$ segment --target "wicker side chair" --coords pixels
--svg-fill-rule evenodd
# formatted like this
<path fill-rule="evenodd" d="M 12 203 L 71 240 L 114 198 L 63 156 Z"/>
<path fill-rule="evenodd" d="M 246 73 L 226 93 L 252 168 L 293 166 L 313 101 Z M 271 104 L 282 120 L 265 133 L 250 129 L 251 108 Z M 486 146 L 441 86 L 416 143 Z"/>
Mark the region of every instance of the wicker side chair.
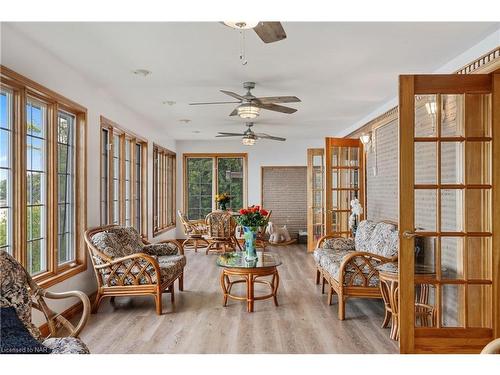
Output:
<path fill-rule="evenodd" d="M 194 249 L 195 252 L 197 252 L 198 248 L 205 248 L 209 246 L 209 242 L 203 237 L 207 235 L 207 229 L 206 225 L 205 220 L 189 220 L 185 214 L 178 210 L 177 212 L 183 226 L 184 232 L 187 238 L 182 243 L 184 249 Z"/>
<path fill-rule="evenodd" d="M 219 252 L 234 251 L 237 245 L 238 246 L 235 234 L 237 224 L 232 214 L 226 211 L 218 211 L 220 210 L 211 212 L 207 215 L 205 221 L 207 228 L 207 232 L 209 244 L 206 250 L 206 255 L 210 252 Z"/>
<path fill-rule="evenodd" d="M 102 299 L 106 297 L 128 296 L 151 295 L 155 297 L 156 311 L 158 315 L 162 315 L 162 295 L 165 291 L 171 294 L 171 302 L 174 303 L 174 282 L 179 279 L 179 290 L 183 291 L 184 269 L 186 262 L 182 245 L 175 240 L 166 240 L 159 243 L 151 244 L 143 239 L 133 227 L 126 228 L 114 225 L 108 225 L 87 230 L 84 236 L 91 259 L 97 280 L 98 286 L 96 298 L 92 307 L 92 313 L 96 313 Z"/>
<path fill-rule="evenodd" d="M 47 291 L 36 284 L 20 263 L 5 251 L 0 251 L 0 307 L 13 307 L 17 315 L 33 338 L 37 340 L 43 345 L 51 349 L 53 354 L 90 354 L 89 349 L 78 336 L 88 321 L 90 310 L 90 302 L 88 296 L 80 291 L 71 291 L 59 293 Z M 60 300 L 75 297 L 81 300 L 83 308 L 81 317 L 76 327 L 60 314 L 56 313 L 47 306 L 46 299 Z M 32 308 L 42 312 L 47 322 L 49 333 L 48 337 L 43 337 L 40 331 L 32 322 Z"/>

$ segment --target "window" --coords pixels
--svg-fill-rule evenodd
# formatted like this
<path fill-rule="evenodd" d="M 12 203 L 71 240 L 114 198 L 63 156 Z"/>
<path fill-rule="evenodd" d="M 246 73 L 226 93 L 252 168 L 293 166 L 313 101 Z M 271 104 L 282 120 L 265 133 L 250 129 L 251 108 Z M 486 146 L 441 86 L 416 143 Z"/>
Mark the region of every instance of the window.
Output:
<path fill-rule="evenodd" d="M 231 201 L 227 207 L 234 211 L 239 210 L 246 205 L 246 186 L 247 154 L 184 154 L 184 209 L 187 215 L 190 220 L 196 220 L 203 219 L 208 213 L 217 208 L 215 202 L 215 194 L 228 193 L 231 197 Z"/>
<path fill-rule="evenodd" d="M 7 251 L 20 261 L 37 282 L 46 287 L 52 285 L 86 269 L 86 257 L 83 233 L 86 227 L 86 214 L 85 153 L 86 109 L 75 103 L 2 66 L 1 77 L 0 110 L 0 248 Z"/>
<path fill-rule="evenodd" d="M 145 237 L 147 236 L 147 221 L 146 217 L 147 209 L 146 179 L 147 163 L 147 141 L 123 129 L 108 119 L 101 117 L 101 177 L 100 181 L 101 195 L 100 201 L 101 225 L 114 224 L 128 226 L 132 226 Z"/>
<path fill-rule="evenodd" d="M 13 226 L 12 219 L 12 163 L 12 142 L 13 116 L 12 118 L 13 103 L 12 92 L 3 88 L 0 92 L 0 249 L 12 254 L 12 230 Z"/>
<path fill-rule="evenodd" d="M 176 163 L 176 157 L 175 153 L 154 144 L 153 153 L 154 166 L 153 177 L 153 207 L 154 211 L 153 216 L 153 236 L 175 227 L 176 223 L 176 215 L 175 211 L 176 205 L 175 185 Z"/>

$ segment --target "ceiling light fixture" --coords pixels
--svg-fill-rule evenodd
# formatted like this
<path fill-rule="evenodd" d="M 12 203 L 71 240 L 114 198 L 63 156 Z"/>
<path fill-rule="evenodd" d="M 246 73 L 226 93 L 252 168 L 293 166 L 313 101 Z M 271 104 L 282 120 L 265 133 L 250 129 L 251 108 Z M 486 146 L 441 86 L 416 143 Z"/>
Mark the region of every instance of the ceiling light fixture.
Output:
<path fill-rule="evenodd" d="M 179 122 L 181 122 L 185 124 L 187 124 L 192 121 L 189 119 L 180 119 Z"/>
<path fill-rule="evenodd" d="M 200 132 L 199 130 L 193 130 L 192 133 L 197 134 L 201 133 Z"/>
<path fill-rule="evenodd" d="M 362 144 L 366 146 L 370 141 L 371 137 L 369 133 L 365 133 L 360 136 L 360 140 Z"/>
<path fill-rule="evenodd" d="M 176 104 L 176 102 L 171 100 L 166 100 L 162 102 L 162 104 L 172 106 Z"/>
<path fill-rule="evenodd" d="M 259 21 L 223 21 L 224 24 L 232 28 L 240 30 L 251 29 L 255 27 L 259 24 Z"/>
<path fill-rule="evenodd" d="M 254 119 L 259 116 L 260 112 L 260 108 L 255 106 L 250 103 L 244 103 L 237 107 L 237 113 L 240 118 L 247 119 Z"/>
<path fill-rule="evenodd" d="M 151 75 L 152 73 L 152 72 L 146 69 L 139 69 L 132 71 L 133 74 L 145 77 Z"/>
<path fill-rule="evenodd" d="M 255 137 L 251 136 L 252 135 L 248 135 L 242 138 L 242 144 L 247 146 L 251 146 L 255 144 L 256 140 Z"/>

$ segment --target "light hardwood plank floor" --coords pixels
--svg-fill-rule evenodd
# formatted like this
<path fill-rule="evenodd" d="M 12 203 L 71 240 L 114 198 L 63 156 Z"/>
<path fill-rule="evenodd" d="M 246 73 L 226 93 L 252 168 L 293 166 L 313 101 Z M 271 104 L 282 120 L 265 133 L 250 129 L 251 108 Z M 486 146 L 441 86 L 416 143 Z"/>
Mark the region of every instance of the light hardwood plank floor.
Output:
<path fill-rule="evenodd" d="M 278 253 L 284 263 L 279 267 L 280 283 L 278 294 L 279 307 L 275 307 L 272 300 L 255 301 L 255 313 L 246 313 L 246 302 L 229 300 L 227 308 L 222 306 L 222 295 L 219 282 L 220 270 L 215 263 L 216 255 L 205 255 L 203 251 L 196 253 L 186 250 L 187 266 L 185 271 L 184 292 L 179 292 L 176 285 L 175 305 L 171 305 L 169 294 L 164 295 L 164 312 L 162 316 L 156 316 L 153 297 L 117 298 L 113 305 L 109 300 L 104 300 L 97 314 L 92 315 L 81 336 L 93 353 L 398 353 L 398 344 L 389 338 L 389 329 L 380 328 L 383 318 L 383 304 L 381 300 L 349 299 L 346 305 L 346 320 L 341 322 L 337 318 L 336 299 L 331 307 L 326 304 L 326 295 L 321 295 L 321 287 L 314 284 L 315 270 L 312 254 L 307 254 L 303 245 L 293 245 L 286 247 L 269 247 L 270 251 Z M 244 284 L 235 285 L 234 292 L 238 286 L 243 294 Z M 256 286 L 256 293 L 265 286 Z"/>

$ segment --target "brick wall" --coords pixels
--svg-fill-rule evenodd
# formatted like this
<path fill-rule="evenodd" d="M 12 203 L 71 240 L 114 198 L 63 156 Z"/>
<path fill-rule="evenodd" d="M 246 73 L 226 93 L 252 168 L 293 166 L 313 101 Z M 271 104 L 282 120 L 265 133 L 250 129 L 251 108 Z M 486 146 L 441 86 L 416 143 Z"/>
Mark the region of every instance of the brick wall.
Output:
<path fill-rule="evenodd" d="M 276 225 L 281 226 L 286 225 L 292 237 L 297 234 L 299 230 L 306 230 L 307 226 L 307 167 L 263 167 L 262 172 L 262 204 L 265 209 L 272 210 L 271 222 Z"/>

